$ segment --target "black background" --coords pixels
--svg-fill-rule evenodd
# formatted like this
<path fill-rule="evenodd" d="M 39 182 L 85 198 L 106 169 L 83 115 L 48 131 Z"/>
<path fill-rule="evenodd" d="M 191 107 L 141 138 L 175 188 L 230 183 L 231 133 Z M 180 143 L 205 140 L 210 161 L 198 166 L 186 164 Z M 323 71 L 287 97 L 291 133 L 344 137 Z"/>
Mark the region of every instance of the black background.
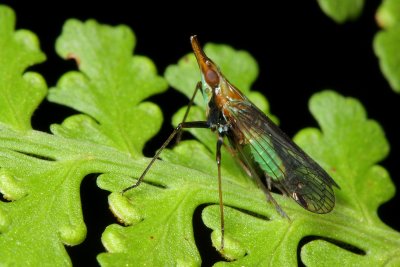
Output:
<path fill-rule="evenodd" d="M 189 36 L 197 33 L 202 43 L 209 42 L 231 44 L 234 48 L 248 50 L 259 62 L 260 74 L 253 88 L 265 94 L 270 102 L 272 113 L 279 117 L 282 129 L 291 136 L 304 126 L 317 126 L 307 107 L 309 97 L 314 93 L 324 89 L 334 89 L 343 95 L 358 98 L 366 108 L 369 117 L 378 121 L 383 127 L 391 146 L 391 153 L 381 164 L 389 171 L 395 184 L 399 185 L 400 131 L 399 121 L 400 109 L 400 96 L 392 91 L 382 75 L 372 48 L 372 40 L 378 29 L 374 17 L 379 1 L 368 1 L 359 20 L 339 25 L 323 14 L 315 1 L 263 1 L 263 6 L 249 1 L 238 3 L 217 3 L 213 1 L 196 2 L 188 1 L 184 4 L 165 3 L 161 5 L 153 2 L 125 2 L 117 1 L 90 4 L 82 1 L 4 1 L 17 13 L 17 28 L 29 29 L 38 35 L 42 49 L 48 57 L 47 62 L 30 68 L 45 76 L 49 87 L 54 85 L 63 72 L 76 68 L 73 62 L 65 62 L 55 54 L 54 43 L 61 31 L 63 23 L 69 18 L 87 19 L 93 18 L 102 23 L 114 25 L 125 24 L 132 28 L 138 40 L 135 53 L 151 57 L 162 75 L 167 65 L 174 63 L 182 56 L 190 51 Z M 95 264 L 94 256 L 104 249 L 98 239 L 107 224 L 115 222 L 107 207 L 107 192 L 97 189 L 94 176 L 84 179 L 81 192 L 85 221 L 88 226 L 88 238 L 83 244 L 68 249 L 76 266 L 85 258 Z M 160 133 L 146 147 L 145 152 L 149 157 L 159 147 L 171 130 L 170 117 L 177 109 L 187 103 L 187 98 L 170 89 L 168 93 L 150 98 L 163 108 L 166 120 Z M 76 112 L 45 101 L 34 114 L 33 123 L 35 129 L 48 131 L 50 123 L 61 123 L 64 118 Z M 398 195 L 380 208 L 379 213 L 382 219 L 393 228 L 400 230 L 400 220 L 396 213 L 396 205 L 399 201 Z"/>

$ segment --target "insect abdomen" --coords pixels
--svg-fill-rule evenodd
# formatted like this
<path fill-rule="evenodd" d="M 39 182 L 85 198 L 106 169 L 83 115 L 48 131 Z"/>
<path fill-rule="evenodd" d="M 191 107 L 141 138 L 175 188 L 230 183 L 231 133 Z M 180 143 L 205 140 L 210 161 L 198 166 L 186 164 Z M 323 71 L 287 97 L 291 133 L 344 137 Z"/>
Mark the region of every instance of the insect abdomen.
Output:
<path fill-rule="evenodd" d="M 273 180 L 278 180 L 283 178 L 284 167 L 280 158 L 274 150 L 270 140 L 265 137 L 263 138 L 255 139 L 251 139 L 249 143 L 250 143 L 250 153 L 252 154 L 253 158 L 258 164 L 262 171 Z"/>

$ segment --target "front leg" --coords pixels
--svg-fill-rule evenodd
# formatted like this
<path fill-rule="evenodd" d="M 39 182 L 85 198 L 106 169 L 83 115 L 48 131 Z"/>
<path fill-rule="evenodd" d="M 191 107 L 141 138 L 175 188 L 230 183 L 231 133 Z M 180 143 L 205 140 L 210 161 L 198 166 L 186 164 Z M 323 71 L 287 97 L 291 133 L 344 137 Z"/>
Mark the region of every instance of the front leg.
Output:
<path fill-rule="evenodd" d="M 181 133 L 182 130 L 186 128 L 210 128 L 209 123 L 206 121 L 196 121 L 194 122 L 183 122 L 178 125 L 156 153 L 139 178 L 136 182 L 136 183 L 124 189 L 123 189 L 121 193 L 123 194 L 127 191 L 140 185 L 143 180 L 145 176 L 149 170 L 161 153 L 165 148 L 177 134 Z"/>

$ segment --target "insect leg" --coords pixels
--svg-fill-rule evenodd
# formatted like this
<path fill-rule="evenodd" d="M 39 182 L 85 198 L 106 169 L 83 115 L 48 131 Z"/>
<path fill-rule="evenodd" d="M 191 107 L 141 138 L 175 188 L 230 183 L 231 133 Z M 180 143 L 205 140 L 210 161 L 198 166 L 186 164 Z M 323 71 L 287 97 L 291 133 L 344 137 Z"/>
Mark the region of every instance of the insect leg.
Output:
<path fill-rule="evenodd" d="M 274 205 L 277 211 L 281 216 L 286 218 L 290 220 L 290 219 L 288 216 L 279 205 L 273 197 L 269 189 L 260 181 L 259 177 L 257 177 L 257 181 L 259 186 L 264 192 L 266 194 L 267 200 L 268 201 Z M 267 185 L 268 183 L 268 177 L 267 179 Z M 270 186 L 269 184 L 268 186 Z"/>
<path fill-rule="evenodd" d="M 219 199 L 220 217 L 221 237 L 221 245 L 220 249 L 223 250 L 224 246 L 224 213 L 223 202 L 222 189 L 221 170 L 221 147 L 223 144 L 223 135 L 219 134 L 218 137 L 216 153 L 216 157 L 218 172 L 218 183 Z"/>
<path fill-rule="evenodd" d="M 273 197 L 269 189 L 271 188 L 271 178 L 267 176 L 266 175 L 267 188 L 261 180 L 259 176 L 254 168 L 254 166 L 250 160 L 246 155 L 243 150 L 240 146 L 237 146 L 237 151 L 242 155 L 242 159 L 245 167 L 246 167 L 246 170 L 250 171 L 251 175 L 250 175 L 257 183 L 258 187 L 262 189 L 266 196 L 268 202 L 272 203 L 279 214 L 283 217 L 290 219 L 276 201 Z"/>
<path fill-rule="evenodd" d="M 197 121 L 193 122 L 183 122 L 178 125 L 156 153 L 139 178 L 136 182 L 136 183 L 122 190 L 122 194 L 131 189 L 136 187 L 140 185 L 144 178 L 147 173 L 156 160 L 164 149 L 171 141 L 171 140 L 185 128 L 209 128 L 209 124 L 205 121 Z"/>
<path fill-rule="evenodd" d="M 245 172 L 248 176 L 252 177 L 252 172 L 246 164 L 238 155 L 238 151 L 234 148 L 224 144 L 225 149 L 226 149 L 240 166 Z"/>
<path fill-rule="evenodd" d="M 182 121 L 183 124 L 186 120 L 189 113 L 190 109 L 193 104 L 195 97 L 197 93 L 200 89 L 202 85 L 200 81 L 196 84 L 196 86 L 195 90 L 189 102 Z M 175 141 L 177 145 L 179 143 L 181 139 L 182 131 L 181 131 L 177 133 L 176 141 Z"/>

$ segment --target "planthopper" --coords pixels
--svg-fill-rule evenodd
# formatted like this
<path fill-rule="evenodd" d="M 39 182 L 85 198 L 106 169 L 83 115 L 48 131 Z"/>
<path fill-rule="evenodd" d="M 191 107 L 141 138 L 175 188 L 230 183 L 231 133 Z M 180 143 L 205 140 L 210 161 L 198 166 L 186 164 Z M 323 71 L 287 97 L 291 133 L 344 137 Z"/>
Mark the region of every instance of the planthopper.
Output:
<path fill-rule="evenodd" d="M 216 158 L 218 175 L 221 239 L 221 251 L 224 247 L 224 214 L 221 176 L 221 148 L 224 143 L 224 139 L 228 140 L 227 146 L 238 156 L 241 164 L 245 169 L 257 182 L 259 186 L 265 193 L 269 202 L 273 203 L 277 210 L 282 216 L 288 217 L 271 195 L 272 188 L 276 188 L 285 195 L 290 197 L 305 209 L 311 212 L 321 214 L 330 212 L 335 204 L 335 199 L 333 187 L 339 187 L 326 171 L 298 146 L 285 134 L 237 88 L 229 82 L 227 78 L 223 75 L 216 64 L 206 56 L 199 43 L 196 36 L 191 36 L 191 44 L 201 72 L 201 80 L 197 85 L 187 109 L 183 120 L 175 129 L 157 152 L 135 184 L 123 190 L 123 193 L 140 185 L 147 173 L 162 151 L 176 136 L 179 141 L 182 130 L 186 128 L 207 128 L 217 133 Z M 195 96 L 199 90 L 205 99 L 207 120 L 189 122 L 185 121 Z M 260 180 L 265 178 L 265 183 Z"/>

